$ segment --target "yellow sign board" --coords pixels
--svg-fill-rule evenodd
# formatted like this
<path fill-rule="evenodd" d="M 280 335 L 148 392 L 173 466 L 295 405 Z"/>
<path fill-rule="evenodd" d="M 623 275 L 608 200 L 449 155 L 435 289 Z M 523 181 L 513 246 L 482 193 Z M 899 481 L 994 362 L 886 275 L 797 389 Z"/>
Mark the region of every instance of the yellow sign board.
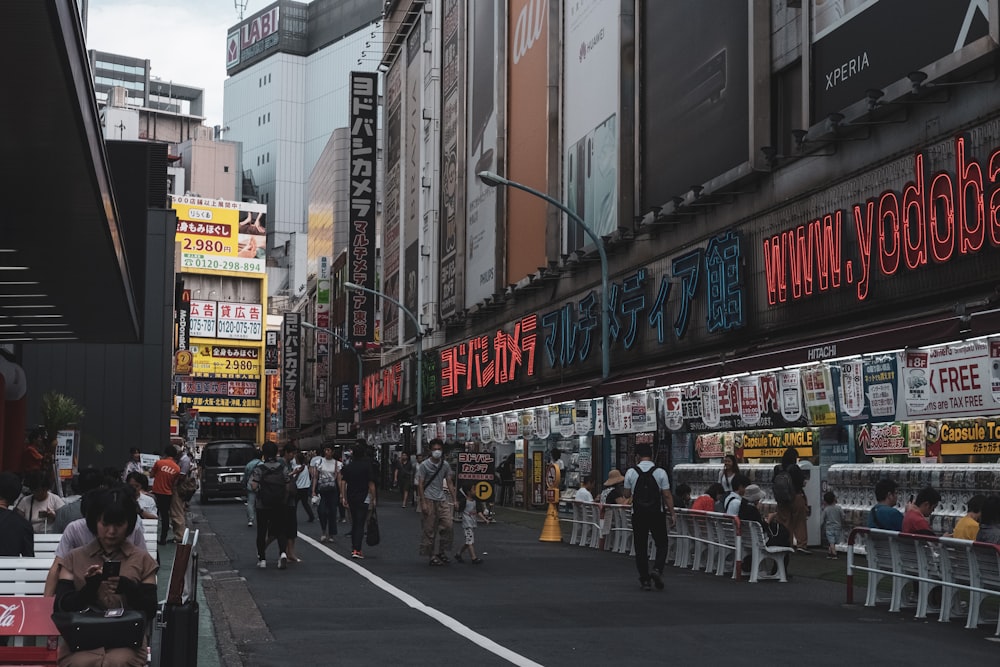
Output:
<path fill-rule="evenodd" d="M 197 376 L 221 375 L 230 376 L 249 376 L 260 377 L 262 373 L 261 366 L 261 352 L 260 348 L 235 345 L 192 345 L 190 350 L 194 353 L 193 368 L 193 374 Z"/>
<path fill-rule="evenodd" d="M 173 198 L 172 206 L 177 215 L 176 241 L 180 244 L 182 270 L 208 270 L 255 274 L 265 274 L 266 246 L 266 205 L 253 203 L 218 200 L 193 196 L 178 196 Z"/>

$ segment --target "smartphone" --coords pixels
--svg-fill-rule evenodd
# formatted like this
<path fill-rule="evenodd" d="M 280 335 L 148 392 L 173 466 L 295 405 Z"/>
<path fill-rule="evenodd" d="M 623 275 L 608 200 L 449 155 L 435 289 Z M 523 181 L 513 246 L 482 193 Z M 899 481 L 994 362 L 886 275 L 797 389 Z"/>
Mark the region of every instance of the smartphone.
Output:
<path fill-rule="evenodd" d="M 116 577 L 120 576 L 121 562 L 113 560 L 104 561 L 102 572 L 104 578 Z"/>

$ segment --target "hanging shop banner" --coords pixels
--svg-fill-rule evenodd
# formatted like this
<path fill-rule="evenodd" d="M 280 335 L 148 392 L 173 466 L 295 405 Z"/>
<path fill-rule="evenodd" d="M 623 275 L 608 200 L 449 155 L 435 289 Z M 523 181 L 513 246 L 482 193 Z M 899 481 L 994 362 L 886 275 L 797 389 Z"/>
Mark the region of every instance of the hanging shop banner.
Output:
<path fill-rule="evenodd" d="M 831 372 L 837 390 L 838 414 L 841 423 L 878 422 L 896 418 L 897 408 L 897 388 L 899 373 L 898 357 L 895 353 L 871 356 L 832 365 Z"/>
<path fill-rule="evenodd" d="M 891 422 L 889 423 L 865 424 L 856 430 L 857 445 L 869 456 L 883 456 L 910 453 L 906 431 L 906 425 L 900 422 Z"/>
<path fill-rule="evenodd" d="M 801 379 L 799 370 L 793 369 L 779 372 L 777 375 L 778 379 L 780 412 L 782 418 L 789 423 L 799 421 L 802 417 L 802 398 Z"/>
<path fill-rule="evenodd" d="M 710 382 L 700 386 L 701 418 L 707 428 L 717 428 L 721 422 L 720 387 L 720 383 L 716 382 Z"/>
<path fill-rule="evenodd" d="M 475 441 L 483 441 L 482 432 L 482 426 L 481 428 L 482 421 L 480 417 L 472 417 L 469 421 L 469 439 Z"/>
<path fill-rule="evenodd" d="M 926 423 L 923 421 L 912 421 L 906 423 L 907 429 L 907 445 L 909 456 L 914 458 L 926 456 Z"/>
<path fill-rule="evenodd" d="M 726 434 L 717 432 L 715 433 L 705 433 L 697 435 L 695 441 L 695 456 L 701 459 L 718 459 L 723 457 L 723 441 Z"/>
<path fill-rule="evenodd" d="M 759 376 L 752 375 L 738 378 L 738 383 L 739 389 L 740 417 L 744 423 L 751 426 L 755 426 L 759 424 L 761 419 L 762 407 L 761 385 Z"/>
<path fill-rule="evenodd" d="M 300 313 L 285 313 L 283 319 L 282 342 L 282 378 L 281 382 L 282 400 L 282 427 L 286 429 L 295 429 L 299 427 L 300 407 L 300 398 L 301 340 Z"/>
<path fill-rule="evenodd" d="M 912 370 L 924 370 L 923 374 L 905 374 L 901 389 L 905 397 L 897 408 L 897 420 L 904 421 L 920 418 L 942 418 L 973 417 L 1000 413 L 1000 403 L 994 397 L 992 386 L 993 361 L 988 341 L 978 340 L 955 345 L 937 347 L 922 351 L 928 354 L 926 368 L 913 365 Z M 911 388 L 910 380 L 922 377 L 927 383 L 915 389 Z M 915 390 L 924 390 L 921 395 Z M 914 360 L 914 364 L 922 362 Z"/>
<path fill-rule="evenodd" d="M 965 420 L 946 420 L 941 422 L 938 428 L 941 455 L 995 455 L 1000 454 L 1000 420 L 989 418 L 978 418 Z M 928 428 L 928 440 L 930 435 Z"/>
<path fill-rule="evenodd" d="M 630 433 L 631 419 L 631 412 L 625 396 L 619 395 L 606 397 L 607 409 L 607 416 L 609 433 L 614 434 Z"/>
<path fill-rule="evenodd" d="M 495 458 L 493 453 L 482 453 L 460 452 L 458 456 L 456 476 L 458 487 L 470 490 L 473 497 L 482 502 L 489 502 L 493 499 L 495 476 Z"/>
<path fill-rule="evenodd" d="M 463 443 L 469 440 L 470 432 L 469 418 L 465 417 L 457 419 L 456 436 L 456 440 Z"/>
<path fill-rule="evenodd" d="M 930 392 L 928 377 L 928 368 L 929 352 L 922 350 L 907 350 L 904 355 L 905 360 L 903 374 L 903 386 L 905 403 L 908 411 L 914 413 L 920 412 L 926 409 L 929 402 Z"/>
<path fill-rule="evenodd" d="M 574 420 L 574 403 L 562 403 L 557 406 L 557 433 L 563 438 L 568 438 L 573 436 L 576 431 Z"/>
<path fill-rule="evenodd" d="M 585 435 L 591 433 L 594 429 L 592 404 L 592 400 L 579 400 L 569 406 L 576 413 L 573 415 L 574 429 L 575 434 L 580 435 Z"/>
<path fill-rule="evenodd" d="M 655 402 L 656 396 L 654 392 L 643 391 L 630 394 L 628 397 L 631 421 L 629 432 L 635 433 L 656 431 L 656 406 Z"/>
<path fill-rule="evenodd" d="M 602 397 L 594 400 L 593 404 L 594 408 L 594 431 L 593 435 L 601 437 L 605 435 L 606 422 L 605 411 L 605 401 Z"/>
<path fill-rule="evenodd" d="M 452 442 L 456 439 L 457 433 L 457 419 L 446 420 L 446 432 L 445 437 L 446 441 Z"/>
<path fill-rule="evenodd" d="M 514 411 L 505 412 L 504 414 L 505 439 L 513 440 L 519 437 L 520 429 L 519 424 L 518 413 Z"/>
<path fill-rule="evenodd" d="M 551 426 L 550 411 L 548 406 L 544 406 L 535 408 L 534 419 L 536 434 L 539 439 L 544 439 L 548 438 L 551 432 Z"/>
<path fill-rule="evenodd" d="M 661 403 L 663 414 L 663 420 L 669 430 L 674 431 L 680 430 L 684 424 L 682 408 L 682 391 L 678 388 L 670 388 L 663 391 Z"/>
<path fill-rule="evenodd" d="M 490 419 L 492 430 L 492 440 L 499 442 L 504 442 L 506 439 L 506 430 L 504 414 L 495 414 L 490 417 Z"/>
<path fill-rule="evenodd" d="M 434 437 L 444 440 L 446 437 L 446 432 L 447 430 L 445 421 L 440 421 L 436 423 L 436 433 Z"/>
<path fill-rule="evenodd" d="M 833 384 L 829 366 L 822 364 L 801 370 L 802 381 L 804 388 L 804 400 L 810 425 L 820 426 L 836 424 L 836 413 Z"/>
<path fill-rule="evenodd" d="M 794 428 L 790 429 L 759 431 L 745 431 L 741 433 L 742 457 L 747 458 L 780 458 L 788 447 L 792 447 L 796 449 L 800 458 L 807 458 L 813 456 L 814 449 L 819 443 L 819 429 L 811 428 Z"/>
<path fill-rule="evenodd" d="M 752 389 L 748 394 L 748 400 L 753 404 L 745 410 L 742 406 L 742 388 L 736 378 L 689 386 L 665 392 L 664 400 L 672 404 L 670 411 L 676 416 L 677 391 L 679 396 L 682 425 L 675 429 L 676 422 L 668 422 L 668 429 L 701 432 L 716 430 L 745 430 L 754 427 L 761 428 L 789 428 L 806 426 L 807 422 L 801 410 L 800 390 L 794 383 L 799 377 L 798 373 L 792 372 L 782 379 L 777 374 L 769 373 L 756 376 L 759 389 L 754 399 Z M 744 412 L 757 418 L 755 424 L 747 423 L 742 416 Z M 779 380 L 785 383 L 780 391 Z M 705 407 L 709 410 L 706 418 Z"/>
<path fill-rule="evenodd" d="M 519 431 L 520 437 L 529 438 L 535 437 L 534 410 L 523 410 L 516 414 L 518 415 Z"/>
<path fill-rule="evenodd" d="M 991 385 L 991 390 L 994 402 L 1000 403 L 1000 341 L 990 341 Z"/>

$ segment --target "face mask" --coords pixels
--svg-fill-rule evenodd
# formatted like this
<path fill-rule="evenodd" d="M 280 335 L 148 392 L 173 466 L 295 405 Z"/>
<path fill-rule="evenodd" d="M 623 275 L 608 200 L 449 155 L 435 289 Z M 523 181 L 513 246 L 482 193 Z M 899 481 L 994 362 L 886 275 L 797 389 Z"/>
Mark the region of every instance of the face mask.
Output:
<path fill-rule="evenodd" d="M 440 450 L 434 450 L 432 453 L 432 457 L 435 459 L 440 459 L 444 453 Z"/>

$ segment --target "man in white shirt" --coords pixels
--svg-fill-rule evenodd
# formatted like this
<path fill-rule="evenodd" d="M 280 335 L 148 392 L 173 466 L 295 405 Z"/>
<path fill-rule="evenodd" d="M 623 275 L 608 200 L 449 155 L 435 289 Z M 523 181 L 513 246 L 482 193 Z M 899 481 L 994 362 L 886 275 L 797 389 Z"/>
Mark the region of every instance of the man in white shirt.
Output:
<path fill-rule="evenodd" d="M 677 521 L 667 471 L 655 465 L 652 460 L 652 446 L 647 443 L 638 443 L 634 452 L 639 462 L 626 472 L 623 495 L 631 500 L 633 539 L 641 590 L 650 591 L 650 579 L 658 591 L 664 589 L 662 575 L 665 565 L 668 547 L 668 542 L 664 506 L 670 514 L 672 522 Z M 651 535 L 657 548 L 653 570 L 649 571 L 648 539 Z"/>
<path fill-rule="evenodd" d="M 732 479 L 731 483 L 733 489 L 726 498 L 724 502 L 725 513 L 732 516 L 739 516 L 739 512 L 746 487 L 750 485 L 749 478 L 741 474 L 737 474 Z"/>
<path fill-rule="evenodd" d="M 593 502 L 594 500 L 591 489 L 592 481 L 590 475 L 583 478 L 581 485 L 573 497 L 573 501 L 588 502 Z"/>

